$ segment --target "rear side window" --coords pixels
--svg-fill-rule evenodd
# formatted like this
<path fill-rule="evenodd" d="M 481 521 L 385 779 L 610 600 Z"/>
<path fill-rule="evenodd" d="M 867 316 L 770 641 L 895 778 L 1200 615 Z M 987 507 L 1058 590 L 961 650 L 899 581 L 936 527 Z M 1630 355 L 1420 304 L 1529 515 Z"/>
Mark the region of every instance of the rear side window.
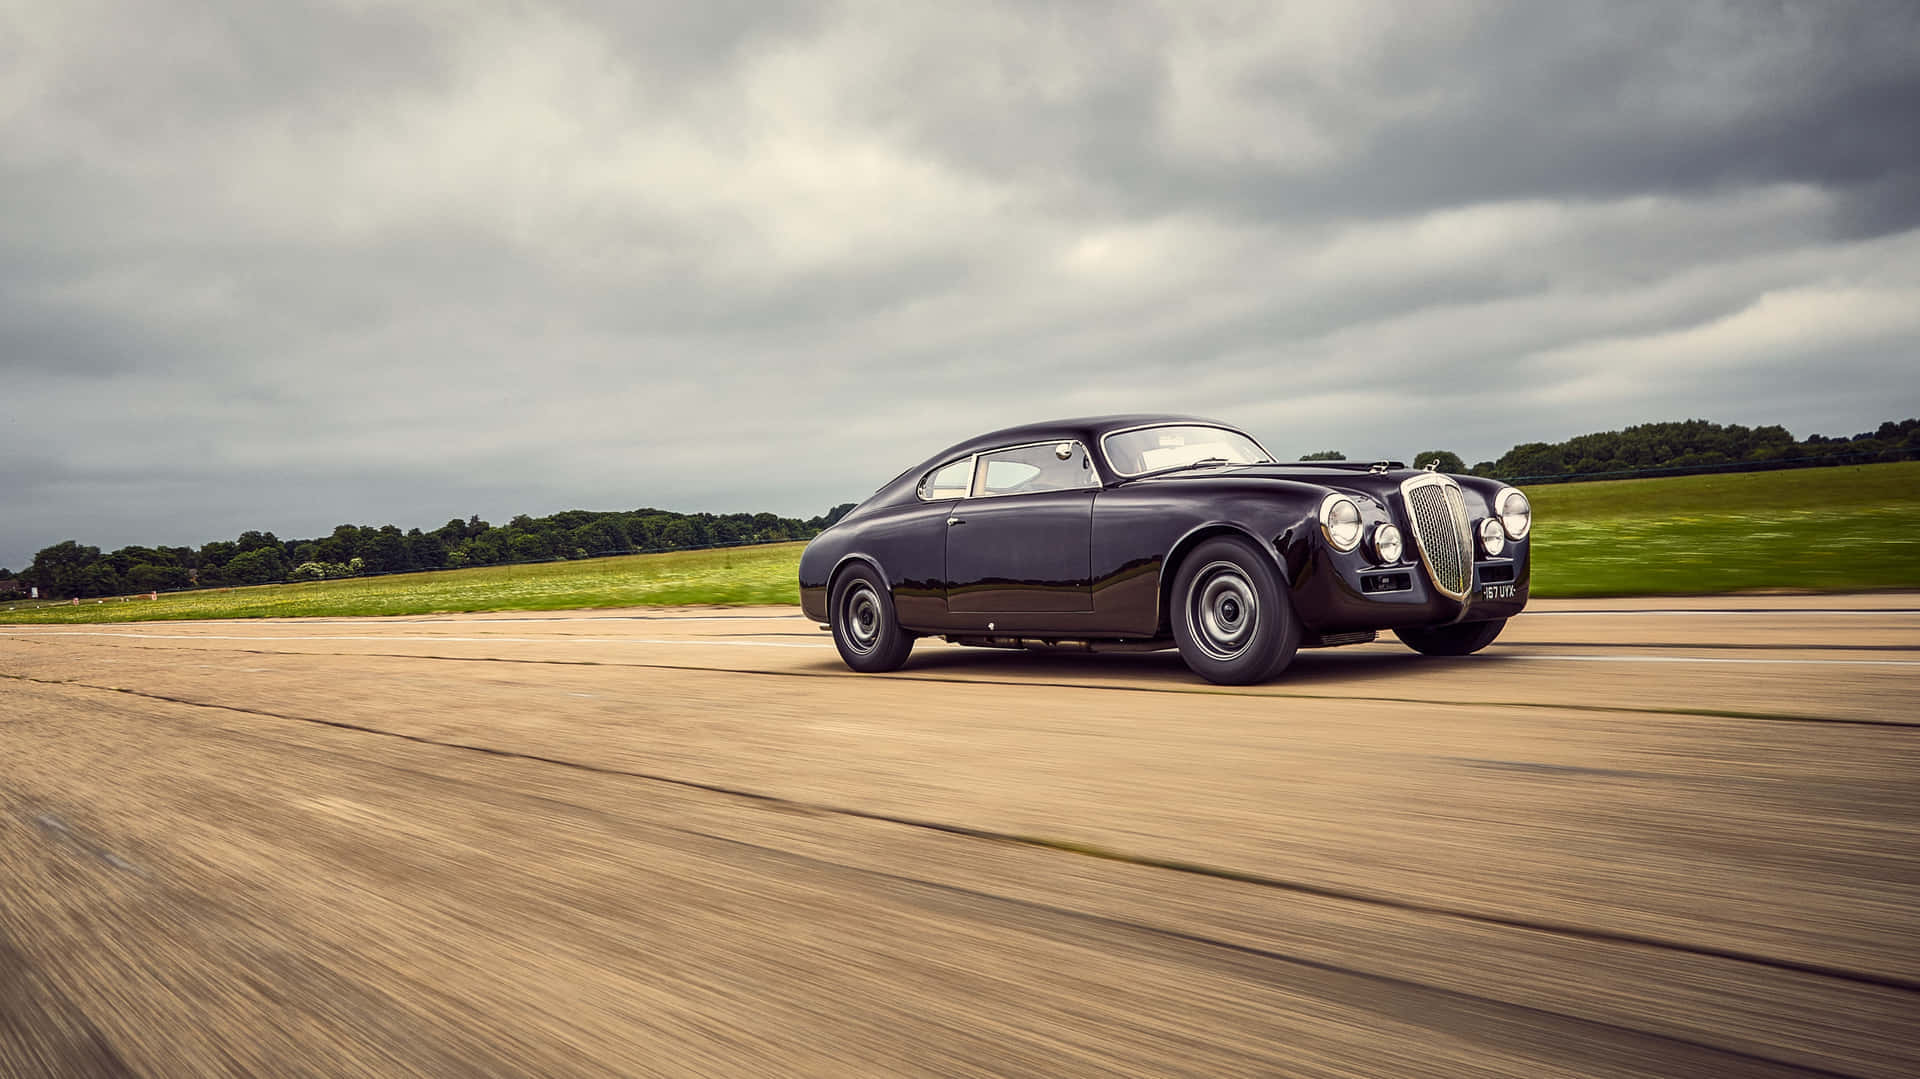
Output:
<path fill-rule="evenodd" d="M 965 458 L 939 467 L 925 476 L 921 482 L 918 493 L 922 501 L 939 501 L 966 497 L 973 472 L 973 458 Z"/>

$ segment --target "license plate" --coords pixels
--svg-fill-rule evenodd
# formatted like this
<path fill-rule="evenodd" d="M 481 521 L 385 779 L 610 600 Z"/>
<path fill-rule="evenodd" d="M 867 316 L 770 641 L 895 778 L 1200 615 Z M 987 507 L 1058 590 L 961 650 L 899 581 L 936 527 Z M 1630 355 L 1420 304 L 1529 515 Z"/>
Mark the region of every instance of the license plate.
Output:
<path fill-rule="evenodd" d="M 1483 599 L 1487 601 L 1512 599 L 1517 597 L 1517 586 L 1513 584 L 1489 584 L 1483 586 Z"/>

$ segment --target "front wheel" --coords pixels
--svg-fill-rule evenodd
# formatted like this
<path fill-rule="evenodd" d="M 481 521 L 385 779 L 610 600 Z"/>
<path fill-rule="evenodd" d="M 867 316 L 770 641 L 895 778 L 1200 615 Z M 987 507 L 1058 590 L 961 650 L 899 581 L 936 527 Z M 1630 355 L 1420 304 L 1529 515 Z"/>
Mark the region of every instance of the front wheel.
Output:
<path fill-rule="evenodd" d="M 913 639 L 898 623 L 888 589 L 876 570 L 866 565 L 856 565 L 843 572 L 833 586 L 830 603 L 830 623 L 836 647 L 847 666 L 855 671 L 873 673 L 896 670 L 904 664 L 913 646 Z"/>
<path fill-rule="evenodd" d="M 1282 580 L 1272 562 L 1242 540 L 1223 537 L 1202 543 L 1182 562 L 1172 589 L 1171 625 L 1182 658 L 1194 672 L 1214 683 L 1240 685 L 1262 682 L 1280 673 L 1291 661 L 1299 645 L 1300 629 Z"/>
<path fill-rule="evenodd" d="M 1393 632 L 1406 645 L 1423 654 L 1437 656 L 1463 656 L 1477 652 L 1492 643 L 1504 629 L 1506 618 L 1487 621 L 1462 623 L 1436 627 L 1397 629 Z"/>

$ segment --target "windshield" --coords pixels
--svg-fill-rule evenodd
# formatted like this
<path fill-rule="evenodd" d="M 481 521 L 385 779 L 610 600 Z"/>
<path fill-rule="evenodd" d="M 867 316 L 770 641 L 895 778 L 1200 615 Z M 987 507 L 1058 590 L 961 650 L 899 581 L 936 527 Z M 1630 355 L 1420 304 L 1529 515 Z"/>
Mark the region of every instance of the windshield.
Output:
<path fill-rule="evenodd" d="M 1220 427 L 1174 424 L 1137 429 L 1106 435 L 1103 444 L 1109 463 L 1121 475 L 1133 475 L 1189 465 L 1206 459 L 1216 459 L 1225 464 L 1269 463 L 1273 460 L 1252 438 L 1240 432 Z"/>

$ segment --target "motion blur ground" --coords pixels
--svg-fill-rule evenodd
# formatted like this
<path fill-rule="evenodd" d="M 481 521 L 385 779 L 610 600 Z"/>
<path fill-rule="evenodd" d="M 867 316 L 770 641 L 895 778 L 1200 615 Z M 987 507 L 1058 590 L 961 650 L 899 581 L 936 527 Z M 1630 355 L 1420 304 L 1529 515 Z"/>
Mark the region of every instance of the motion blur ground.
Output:
<path fill-rule="evenodd" d="M 1919 595 L 1634 601 L 1537 601 L 1486 654 L 1459 660 L 1425 659 L 1391 642 L 1301 654 L 1284 683 L 1225 690 L 1196 681 L 1174 656 L 1055 656 L 966 650 L 922 642 L 898 675 L 849 675 L 824 634 L 789 608 L 0 628 L 0 1075 L 886 1074 L 1908 1075 L 1920 1070 L 1912 1017 L 1920 1008 Z"/>

